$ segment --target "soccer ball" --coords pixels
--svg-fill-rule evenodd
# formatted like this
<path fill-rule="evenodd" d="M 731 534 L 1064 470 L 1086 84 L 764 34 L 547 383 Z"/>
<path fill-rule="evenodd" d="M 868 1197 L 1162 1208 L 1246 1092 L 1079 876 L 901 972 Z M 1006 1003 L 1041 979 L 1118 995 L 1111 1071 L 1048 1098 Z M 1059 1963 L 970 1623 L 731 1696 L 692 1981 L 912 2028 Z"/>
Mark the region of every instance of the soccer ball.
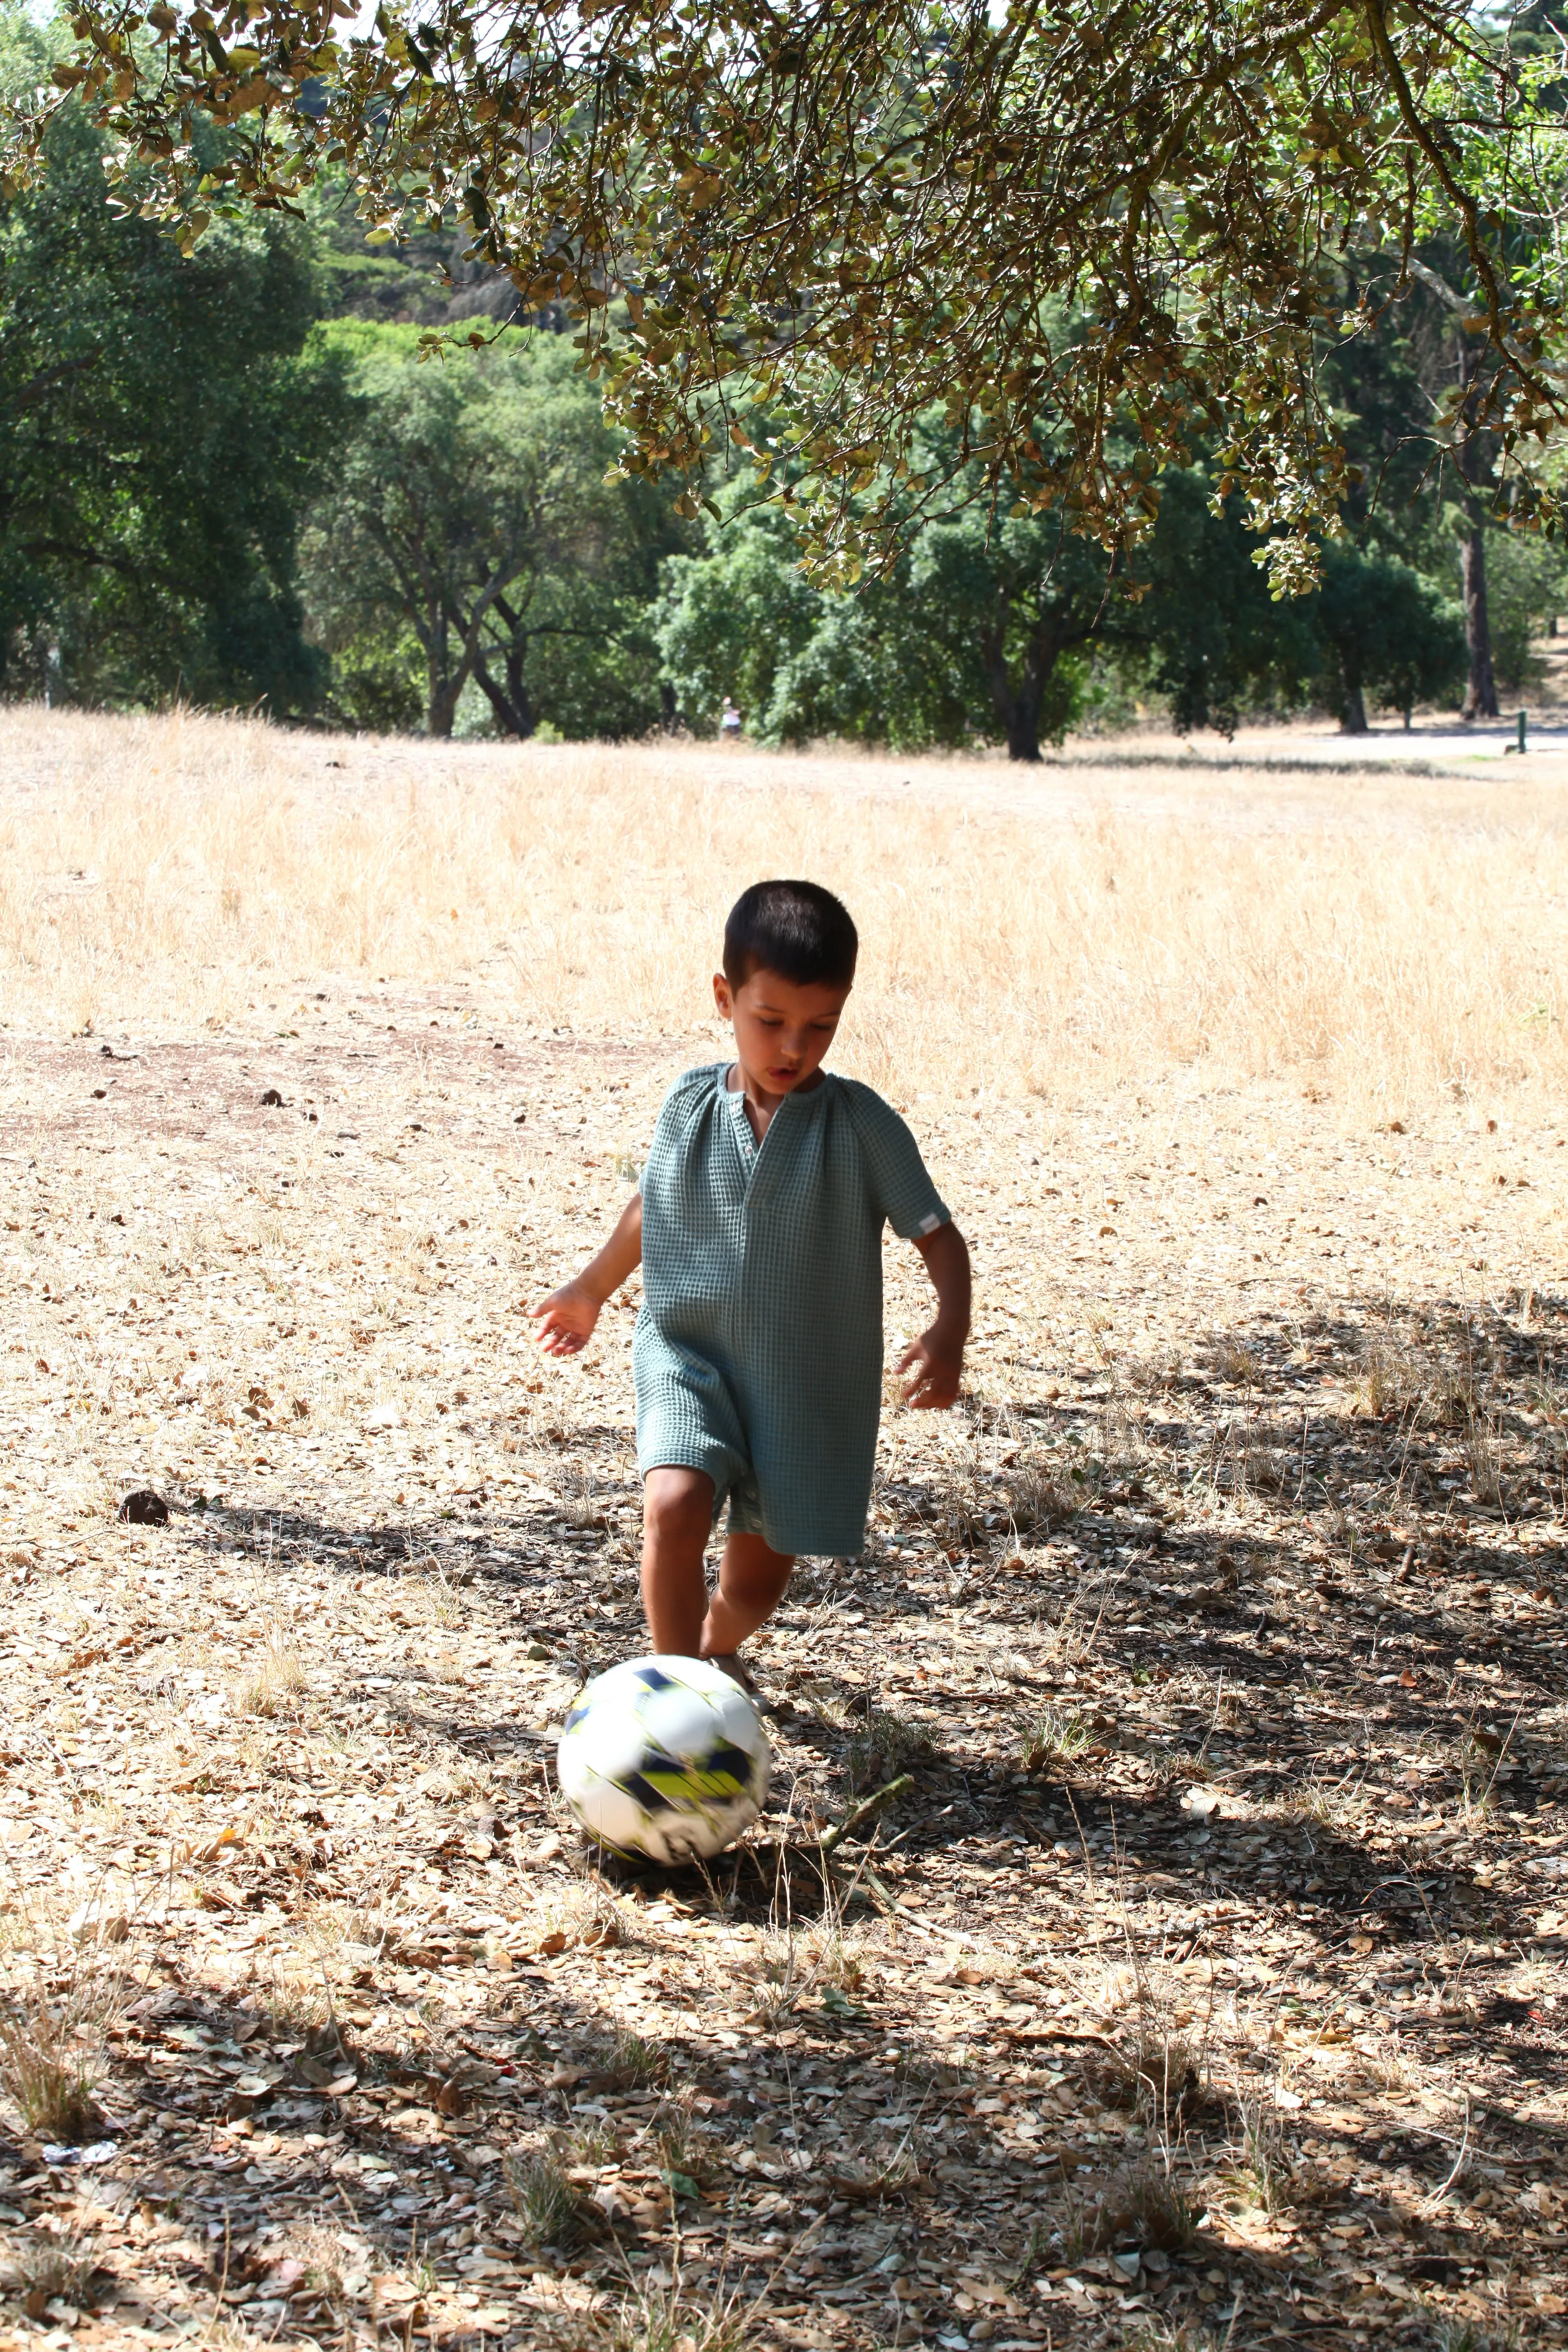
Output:
<path fill-rule="evenodd" d="M 576 1820 L 591 1835 L 624 1856 L 670 1865 L 719 1853 L 757 1815 L 766 1792 L 771 1763 L 770 1745 L 755 1706 L 739 1684 L 710 1661 L 663 1655 L 622 1663 L 589 1682 L 567 1718 L 556 1759 L 560 1787 Z"/>

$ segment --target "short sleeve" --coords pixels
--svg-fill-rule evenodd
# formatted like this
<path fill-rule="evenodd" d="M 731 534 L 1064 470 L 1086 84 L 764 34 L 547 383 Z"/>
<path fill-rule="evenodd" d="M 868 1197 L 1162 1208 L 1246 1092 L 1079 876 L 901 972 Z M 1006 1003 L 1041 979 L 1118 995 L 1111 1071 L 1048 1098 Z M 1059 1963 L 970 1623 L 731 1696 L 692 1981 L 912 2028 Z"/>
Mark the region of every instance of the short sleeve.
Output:
<path fill-rule="evenodd" d="M 870 1088 L 856 1081 L 841 1081 L 849 1102 L 867 1163 L 873 1200 L 900 1239 L 921 1240 L 950 1220 L 951 1213 L 935 1188 L 912 1132 L 899 1113 Z"/>

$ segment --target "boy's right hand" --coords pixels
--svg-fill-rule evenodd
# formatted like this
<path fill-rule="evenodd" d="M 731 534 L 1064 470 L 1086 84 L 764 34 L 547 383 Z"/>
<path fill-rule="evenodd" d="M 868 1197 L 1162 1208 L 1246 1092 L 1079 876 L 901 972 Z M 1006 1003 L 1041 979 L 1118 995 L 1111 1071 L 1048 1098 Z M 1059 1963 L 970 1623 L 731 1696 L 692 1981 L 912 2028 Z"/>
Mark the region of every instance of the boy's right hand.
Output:
<path fill-rule="evenodd" d="M 562 1286 L 530 1312 L 538 1328 L 535 1335 L 543 1351 L 554 1356 L 569 1356 L 581 1351 L 594 1334 L 603 1302 L 575 1281 Z"/>

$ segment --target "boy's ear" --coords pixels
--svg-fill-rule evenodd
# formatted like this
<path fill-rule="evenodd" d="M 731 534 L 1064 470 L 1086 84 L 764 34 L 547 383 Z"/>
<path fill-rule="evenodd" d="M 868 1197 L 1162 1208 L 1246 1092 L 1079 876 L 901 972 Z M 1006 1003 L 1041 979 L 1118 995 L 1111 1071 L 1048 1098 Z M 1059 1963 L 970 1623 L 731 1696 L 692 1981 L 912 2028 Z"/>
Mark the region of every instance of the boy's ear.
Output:
<path fill-rule="evenodd" d="M 727 1021 L 733 1017 L 733 997 L 729 981 L 721 971 L 713 974 L 713 989 L 716 1006 L 721 1017 Z"/>

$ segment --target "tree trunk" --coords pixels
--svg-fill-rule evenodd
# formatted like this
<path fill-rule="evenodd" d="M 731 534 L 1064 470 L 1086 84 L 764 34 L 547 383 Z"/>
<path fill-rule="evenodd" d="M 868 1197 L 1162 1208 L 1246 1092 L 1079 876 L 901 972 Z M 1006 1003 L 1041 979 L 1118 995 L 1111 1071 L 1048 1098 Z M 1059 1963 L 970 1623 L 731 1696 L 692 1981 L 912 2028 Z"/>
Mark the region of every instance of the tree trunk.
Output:
<path fill-rule="evenodd" d="M 482 628 L 507 575 L 504 572 L 489 579 L 470 614 L 466 619 L 455 602 L 441 612 L 427 641 L 428 709 L 427 732 L 432 735 L 449 739 L 464 685 L 483 667 Z M 454 669 L 449 659 L 450 635 L 454 623 L 461 642 L 461 656 Z M 494 704 L 498 690 L 491 682 L 485 688 Z"/>
<path fill-rule="evenodd" d="M 1493 670 L 1487 591 L 1484 528 L 1477 520 L 1460 544 L 1461 585 L 1467 641 L 1469 656 L 1469 674 L 1462 711 L 1465 720 L 1499 717 L 1500 710 Z"/>
<path fill-rule="evenodd" d="M 489 699 L 504 732 L 523 740 L 533 734 L 536 723 L 526 682 L 529 634 L 523 625 L 521 613 L 501 594 L 495 594 L 493 609 L 509 634 L 502 644 L 507 685 L 502 689 L 488 670 L 483 644 L 475 636 L 473 662 L 474 677 Z"/>
<path fill-rule="evenodd" d="M 453 681 L 448 674 L 447 653 L 447 631 L 444 616 L 437 615 L 426 641 L 427 681 L 426 732 L 433 737 L 444 739 L 451 737 L 462 680 Z"/>
<path fill-rule="evenodd" d="M 1467 393 L 1463 412 L 1466 426 L 1457 446 L 1458 469 L 1469 492 L 1465 501 L 1469 527 L 1460 547 L 1461 592 L 1470 667 L 1461 714 L 1465 720 L 1500 716 L 1493 667 L 1486 577 L 1484 509 L 1480 499 L 1474 495 L 1489 472 L 1489 453 L 1485 434 L 1473 428 L 1481 359 L 1461 331 L 1458 336 L 1459 379 Z"/>
<path fill-rule="evenodd" d="M 1348 653 L 1341 648 L 1342 683 L 1341 732 L 1347 734 L 1366 734 L 1369 730 L 1365 709 L 1359 651 Z"/>
<path fill-rule="evenodd" d="M 994 709 L 1006 737 L 1010 760 L 1031 763 L 1040 762 L 1038 725 L 1044 686 L 1054 666 L 1055 649 L 1037 645 L 1026 663 L 1021 681 L 1015 683 L 1005 656 L 1000 632 L 986 633 L 982 650 Z"/>
<path fill-rule="evenodd" d="M 528 646 L 526 638 L 515 637 L 508 647 L 506 660 L 509 701 L 517 718 L 519 734 L 525 740 L 534 732 L 535 723 L 525 675 Z"/>
<path fill-rule="evenodd" d="M 452 736 L 456 712 L 464 681 L 461 677 L 455 680 L 437 671 L 432 664 L 428 686 L 426 733 L 433 738 L 447 740 Z"/>
<path fill-rule="evenodd" d="M 534 730 L 534 722 L 521 672 L 521 656 L 515 661 L 510 650 L 507 658 L 508 684 L 504 689 L 490 673 L 482 656 L 477 655 L 472 667 L 476 682 L 488 698 L 503 731 L 518 740 L 527 740 Z"/>
<path fill-rule="evenodd" d="M 1008 724 L 1008 751 L 1010 760 L 1037 764 L 1041 758 L 1038 738 L 1038 694 L 1029 695 L 1026 690 L 1015 697 L 1013 712 Z"/>

